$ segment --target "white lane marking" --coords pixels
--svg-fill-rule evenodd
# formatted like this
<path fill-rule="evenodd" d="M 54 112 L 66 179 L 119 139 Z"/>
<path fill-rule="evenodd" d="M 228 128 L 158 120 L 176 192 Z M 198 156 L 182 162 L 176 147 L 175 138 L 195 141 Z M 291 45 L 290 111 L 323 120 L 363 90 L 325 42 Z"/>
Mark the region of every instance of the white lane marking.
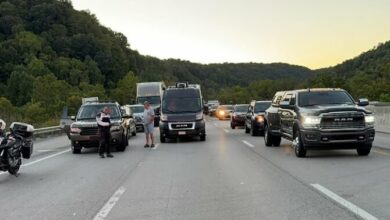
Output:
<path fill-rule="evenodd" d="M 158 143 L 156 144 L 155 144 L 154 148 L 152 148 L 150 149 L 156 150 L 158 148 L 160 144 Z"/>
<path fill-rule="evenodd" d="M 38 152 L 55 152 L 55 150 L 38 150 Z"/>
<path fill-rule="evenodd" d="M 66 151 L 62 151 L 55 154 L 53 154 L 49 156 L 33 161 L 22 165 L 22 167 L 23 167 L 35 164 L 36 163 L 40 162 L 44 160 L 49 159 L 56 156 L 63 154 L 70 151 L 71 150 L 64 150 Z M 0 175 L 2 175 L 8 172 L 0 172 Z"/>
<path fill-rule="evenodd" d="M 111 197 L 101 209 L 96 215 L 93 219 L 94 220 L 104 220 L 119 200 L 126 190 L 126 188 L 122 187 L 120 187 Z"/>
<path fill-rule="evenodd" d="M 230 131 L 226 129 L 222 129 L 227 133 L 230 133 Z"/>
<path fill-rule="evenodd" d="M 346 200 L 334 193 L 328 189 L 319 184 L 311 184 L 311 186 L 323 193 L 325 195 L 333 200 L 346 208 L 353 213 L 357 215 L 366 220 L 376 220 L 379 219 L 375 217 L 364 210 L 358 207 L 352 203 Z"/>
<path fill-rule="evenodd" d="M 22 165 L 22 167 L 29 166 L 42 161 L 55 157 L 68 152 L 71 150 L 69 149 L 67 150 L 66 150 L 56 153 L 40 159 L 27 163 Z"/>
<path fill-rule="evenodd" d="M 248 142 L 249 141 L 242 140 L 243 143 L 248 146 L 252 148 L 254 148 L 254 145 Z"/>
<path fill-rule="evenodd" d="M 217 126 L 218 126 L 217 123 L 214 122 L 214 125 Z"/>

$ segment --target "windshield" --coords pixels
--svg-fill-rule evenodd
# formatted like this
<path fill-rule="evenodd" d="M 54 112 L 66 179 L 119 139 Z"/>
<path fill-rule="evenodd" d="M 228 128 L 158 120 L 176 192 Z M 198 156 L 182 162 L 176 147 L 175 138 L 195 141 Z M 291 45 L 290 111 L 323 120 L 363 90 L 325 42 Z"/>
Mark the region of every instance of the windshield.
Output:
<path fill-rule="evenodd" d="M 354 103 L 353 99 L 345 92 L 343 91 L 313 91 L 309 92 L 303 92 L 299 93 L 299 106 L 305 107 L 304 106 L 325 105 L 342 104 L 346 104 L 353 105 Z"/>
<path fill-rule="evenodd" d="M 132 106 L 129 108 L 131 108 L 133 113 L 143 113 L 144 111 L 144 107 L 142 106 Z"/>
<path fill-rule="evenodd" d="M 138 97 L 138 103 L 143 104 L 144 104 L 145 101 L 147 101 L 152 105 L 160 105 L 161 103 L 161 101 L 160 96 L 150 96 L 146 97 Z"/>
<path fill-rule="evenodd" d="M 218 109 L 231 110 L 232 111 L 233 110 L 233 106 L 231 105 L 222 105 L 221 107 L 220 105 Z"/>
<path fill-rule="evenodd" d="M 235 112 L 247 112 L 248 110 L 249 105 L 236 105 L 234 109 Z"/>
<path fill-rule="evenodd" d="M 271 103 L 272 102 L 257 102 L 256 104 L 255 102 L 255 107 L 254 111 L 255 113 L 264 112 L 270 107 Z"/>
<path fill-rule="evenodd" d="M 82 106 L 79 111 L 77 116 L 77 120 L 95 119 L 97 114 L 103 110 L 103 108 L 107 105 L 85 105 L 87 106 Z M 109 109 L 110 107 L 111 112 L 110 114 L 111 118 L 120 118 L 121 116 L 121 114 L 117 106 L 115 105 L 108 105 Z"/>
<path fill-rule="evenodd" d="M 180 113 L 191 112 L 195 113 L 201 111 L 201 99 L 199 98 L 194 98 L 190 97 L 180 98 L 173 97 L 171 98 L 167 98 L 163 100 L 162 107 L 162 112 L 165 113 Z"/>

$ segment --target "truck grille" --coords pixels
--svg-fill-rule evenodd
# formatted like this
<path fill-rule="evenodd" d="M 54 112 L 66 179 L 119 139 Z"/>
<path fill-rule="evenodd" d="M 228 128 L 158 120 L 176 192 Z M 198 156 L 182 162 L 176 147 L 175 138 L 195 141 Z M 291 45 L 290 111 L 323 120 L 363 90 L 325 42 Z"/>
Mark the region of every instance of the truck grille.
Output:
<path fill-rule="evenodd" d="M 80 135 L 86 135 L 84 136 L 91 135 L 97 135 L 98 133 L 98 128 L 96 127 L 92 128 L 81 128 L 81 131 Z"/>
<path fill-rule="evenodd" d="M 356 112 L 352 112 L 350 113 L 331 113 L 323 115 L 320 126 L 321 129 L 358 129 L 365 128 L 365 122 L 364 115 L 361 113 Z"/>

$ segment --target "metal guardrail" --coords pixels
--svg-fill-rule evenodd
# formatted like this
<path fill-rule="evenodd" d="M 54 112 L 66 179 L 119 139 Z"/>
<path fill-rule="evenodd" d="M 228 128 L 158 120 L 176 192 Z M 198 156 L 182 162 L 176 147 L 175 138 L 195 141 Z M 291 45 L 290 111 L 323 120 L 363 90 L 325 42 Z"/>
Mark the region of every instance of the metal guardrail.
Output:
<path fill-rule="evenodd" d="M 41 135 L 48 134 L 52 134 L 60 132 L 62 132 L 62 130 L 60 126 L 54 126 L 50 127 L 46 127 L 42 128 L 34 129 L 34 135 Z"/>

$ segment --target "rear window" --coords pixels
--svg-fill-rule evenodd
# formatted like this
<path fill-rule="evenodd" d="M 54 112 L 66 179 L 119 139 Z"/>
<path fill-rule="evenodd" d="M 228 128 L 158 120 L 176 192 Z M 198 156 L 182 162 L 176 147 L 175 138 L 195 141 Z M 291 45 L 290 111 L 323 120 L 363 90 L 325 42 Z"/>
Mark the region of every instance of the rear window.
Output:
<path fill-rule="evenodd" d="M 334 105 L 345 104 L 354 105 L 354 103 L 353 99 L 349 96 L 347 92 L 343 91 L 311 91 L 309 92 L 303 92 L 299 93 L 299 106 L 303 107 L 307 106 L 324 105 Z"/>
<path fill-rule="evenodd" d="M 195 89 L 175 89 L 173 90 L 167 90 L 164 95 L 164 97 L 168 97 L 173 98 L 171 97 L 178 98 L 198 98 L 200 97 L 200 93 L 199 90 Z"/>
<path fill-rule="evenodd" d="M 201 112 L 202 105 L 201 100 L 201 98 L 199 90 L 195 89 L 179 89 L 175 90 L 168 90 L 165 92 L 162 104 L 162 112 L 167 114 L 172 113 L 192 113 Z"/>

